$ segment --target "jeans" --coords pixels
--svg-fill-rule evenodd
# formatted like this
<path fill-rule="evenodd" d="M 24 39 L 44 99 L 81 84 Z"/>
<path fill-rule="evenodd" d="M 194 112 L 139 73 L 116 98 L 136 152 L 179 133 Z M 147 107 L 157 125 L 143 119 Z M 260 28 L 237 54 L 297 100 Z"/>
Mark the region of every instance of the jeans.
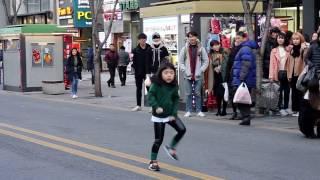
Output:
<path fill-rule="evenodd" d="M 77 74 L 75 74 L 73 75 L 72 84 L 72 95 L 76 95 L 77 94 L 78 84 L 79 79 Z"/>
<path fill-rule="evenodd" d="M 202 81 L 201 79 L 199 80 L 194 81 L 194 80 L 185 79 L 184 83 L 185 87 L 187 100 L 186 105 L 186 112 L 192 112 L 192 97 L 194 94 L 195 98 L 196 108 L 196 112 L 201 112 L 202 105 L 201 102 L 201 93 Z M 194 92 L 192 86 L 194 83 Z"/>
<path fill-rule="evenodd" d="M 91 70 L 91 81 L 92 85 L 95 84 L 95 69 L 91 69 L 90 72 Z"/>

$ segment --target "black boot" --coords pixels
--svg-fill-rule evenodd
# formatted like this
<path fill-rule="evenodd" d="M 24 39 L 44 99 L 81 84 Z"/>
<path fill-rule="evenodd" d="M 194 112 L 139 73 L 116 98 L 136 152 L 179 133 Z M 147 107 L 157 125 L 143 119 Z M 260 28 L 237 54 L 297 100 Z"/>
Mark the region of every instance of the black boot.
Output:
<path fill-rule="evenodd" d="M 249 117 L 247 117 L 243 119 L 239 124 L 240 125 L 246 126 L 250 126 L 251 124 L 251 118 Z"/>
<path fill-rule="evenodd" d="M 229 119 L 232 120 L 236 120 L 237 118 L 237 112 L 234 112 L 231 118 Z"/>
<path fill-rule="evenodd" d="M 221 116 L 226 116 L 227 114 L 225 109 L 224 109 L 221 114 Z"/>
<path fill-rule="evenodd" d="M 110 79 L 108 82 L 107 80 L 108 87 L 112 86 L 111 85 Z"/>
<path fill-rule="evenodd" d="M 216 116 L 221 116 L 221 111 L 220 108 L 216 114 Z"/>

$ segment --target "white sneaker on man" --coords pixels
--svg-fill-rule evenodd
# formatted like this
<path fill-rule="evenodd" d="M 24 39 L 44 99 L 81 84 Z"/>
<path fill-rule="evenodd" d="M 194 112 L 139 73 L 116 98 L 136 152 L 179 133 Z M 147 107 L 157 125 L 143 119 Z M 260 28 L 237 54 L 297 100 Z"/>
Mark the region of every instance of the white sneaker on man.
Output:
<path fill-rule="evenodd" d="M 141 111 L 141 107 L 139 106 L 134 107 L 131 111 L 136 112 L 137 111 Z"/>
<path fill-rule="evenodd" d="M 190 117 L 191 115 L 191 113 L 190 112 L 186 112 L 184 116 L 185 117 Z"/>
<path fill-rule="evenodd" d="M 292 115 L 293 113 L 291 109 L 286 109 L 285 111 L 289 114 L 287 115 Z"/>
<path fill-rule="evenodd" d="M 76 95 L 72 95 L 72 99 L 75 99 L 79 97 Z"/>
<path fill-rule="evenodd" d="M 292 116 L 295 117 L 299 117 L 299 112 L 295 112 L 297 113 L 293 113 Z"/>
<path fill-rule="evenodd" d="M 283 117 L 288 115 L 287 111 L 283 109 L 280 110 L 280 115 Z"/>
<path fill-rule="evenodd" d="M 202 112 L 200 112 L 196 115 L 200 117 L 205 117 L 205 114 Z"/>

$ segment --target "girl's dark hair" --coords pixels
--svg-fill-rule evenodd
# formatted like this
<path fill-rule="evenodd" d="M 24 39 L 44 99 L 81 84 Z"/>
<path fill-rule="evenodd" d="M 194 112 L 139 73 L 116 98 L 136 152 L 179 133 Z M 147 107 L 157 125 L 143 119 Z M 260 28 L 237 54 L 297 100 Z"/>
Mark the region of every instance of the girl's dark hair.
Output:
<path fill-rule="evenodd" d="M 76 55 L 78 59 L 82 58 L 80 57 L 80 53 L 77 48 L 72 48 L 71 52 L 71 56 L 69 57 L 73 57 L 72 51 L 75 50 L 77 51 L 77 54 Z"/>
<path fill-rule="evenodd" d="M 176 69 L 173 64 L 172 64 L 168 62 L 165 62 L 161 64 L 156 74 L 156 75 L 151 78 L 152 83 L 155 83 L 159 85 L 162 85 L 169 84 L 165 82 L 162 78 L 162 72 L 167 69 L 170 69 L 174 71 L 174 80 L 168 85 L 172 86 L 176 86 L 178 85 L 176 74 Z"/>
<path fill-rule="evenodd" d="M 242 36 L 240 37 L 246 38 L 247 36 L 248 35 L 244 32 L 240 31 L 235 34 L 238 36 Z"/>
<path fill-rule="evenodd" d="M 284 43 L 283 46 L 285 47 L 289 45 L 289 39 L 288 41 L 287 36 L 285 32 L 281 32 L 279 33 L 278 33 L 277 39 L 278 39 L 279 38 L 280 38 L 284 39 Z M 280 46 L 279 45 L 277 40 L 276 40 L 276 47 Z"/>
<path fill-rule="evenodd" d="M 211 46 L 210 50 L 210 54 L 214 53 L 214 50 L 211 48 L 215 45 L 221 45 L 221 43 L 220 42 L 216 40 L 212 40 L 210 43 L 210 48 Z M 219 52 L 221 53 L 223 50 L 222 46 L 220 46 Z"/>
<path fill-rule="evenodd" d="M 190 35 L 196 37 L 198 37 L 198 33 L 194 31 L 189 32 L 187 33 L 187 37 L 190 37 Z"/>

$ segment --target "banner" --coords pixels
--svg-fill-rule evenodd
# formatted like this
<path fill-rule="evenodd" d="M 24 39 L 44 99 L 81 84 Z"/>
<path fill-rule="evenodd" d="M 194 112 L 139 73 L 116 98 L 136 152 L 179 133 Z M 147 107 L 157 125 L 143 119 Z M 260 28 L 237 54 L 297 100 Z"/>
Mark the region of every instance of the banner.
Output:
<path fill-rule="evenodd" d="M 90 4 L 89 0 L 73 0 L 74 16 L 74 26 L 77 28 L 91 27 L 92 25 L 92 14 L 90 6 Z"/>

